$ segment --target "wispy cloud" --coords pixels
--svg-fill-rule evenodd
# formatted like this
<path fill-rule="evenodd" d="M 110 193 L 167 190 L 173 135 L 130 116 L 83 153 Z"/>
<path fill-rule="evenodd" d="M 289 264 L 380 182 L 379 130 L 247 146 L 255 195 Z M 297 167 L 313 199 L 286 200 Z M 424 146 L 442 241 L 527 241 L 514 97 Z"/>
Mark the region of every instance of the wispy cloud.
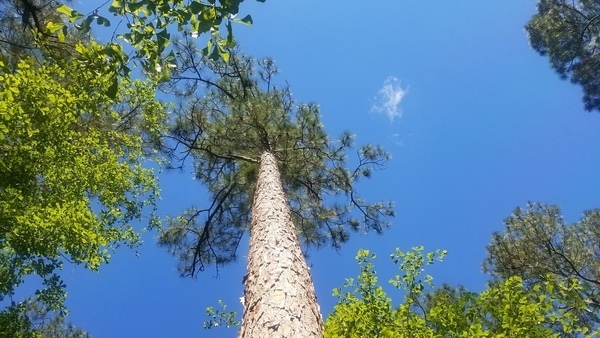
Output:
<path fill-rule="evenodd" d="M 402 116 L 402 112 L 399 106 L 401 101 L 407 92 L 407 89 L 403 89 L 400 85 L 400 80 L 394 77 L 388 77 L 384 82 L 382 88 L 378 92 L 375 98 L 375 102 L 372 108 L 372 112 L 382 113 L 386 115 L 391 121 Z"/>

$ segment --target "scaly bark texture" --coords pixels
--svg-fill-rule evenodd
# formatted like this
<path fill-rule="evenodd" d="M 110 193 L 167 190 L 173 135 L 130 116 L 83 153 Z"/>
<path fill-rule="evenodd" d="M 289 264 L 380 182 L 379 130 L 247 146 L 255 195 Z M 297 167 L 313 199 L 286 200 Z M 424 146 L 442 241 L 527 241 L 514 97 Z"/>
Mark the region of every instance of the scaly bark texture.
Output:
<path fill-rule="evenodd" d="M 273 154 L 266 152 L 261 157 L 256 189 L 253 204 L 248 269 L 248 273 L 245 281 L 244 304 L 244 313 L 239 338 L 314 337 L 323 337 L 322 319 L 314 290 L 314 286 L 301 250 L 282 185 L 276 159 Z"/>

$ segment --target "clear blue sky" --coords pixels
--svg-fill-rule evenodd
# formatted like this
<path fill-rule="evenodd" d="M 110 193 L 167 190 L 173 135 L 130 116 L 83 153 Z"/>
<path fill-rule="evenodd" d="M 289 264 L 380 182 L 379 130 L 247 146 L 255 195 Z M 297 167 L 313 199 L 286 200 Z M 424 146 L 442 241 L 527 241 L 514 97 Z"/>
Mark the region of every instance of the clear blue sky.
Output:
<path fill-rule="evenodd" d="M 263 4 L 246 1 L 242 6 L 242 15 L 252 13 L 254 27 L 235 26 L 235 34 L 245 52 L 256 57 L 272 56 L 281 70 L 280 79 L 289 81 L 296 101 L 319 103 L 326 128 L 333 137 L 348 129 L 357 134 L 357 143 L 379 143 L 394 156 L 387 169 L 359 186 L 365 198 L 395 201 L 397 215 L 391 228 L 381 235 L 355 235 L 339 253 L 327 248 L 310 252 L 309 262 L 324 318 L 336 303 L 330 291 L 358 273 L 354 257 L 358 248 L 368 248 L 379 254 L 376 267 L 383 284 L 397 272 L 388 257 L 397 246 L 407 251 L 411 246 L 424 245 L 428 250 L 446 249 L 449 253 L 445 261 L 429 270 L 437 283 L 461 284 L 474 291 L 483 290 L 487 279 L 480 268 L 492 233 L 503 229 L 503 221 L 515 207 L 534 201 L 560 205 L 568 221 L 576 221 L 584 210 L 599 207 L 598 188 L 600 181 L 600 114 L 584 112 L 580 88 L 561 80 L 549 67 L 548 60 L 530 50 L 523 27 L 535 10 L 534 0 L 453 1 L 268 1 Z M 138 259 L 130 249 L 117 250 L 110 264 L 96 274 L 67 264 L 63 272 L 68 285 L 71 321 L 99 338 L 126 337 L 236 337 L 236 329 L 203 330 L 204 309 L 222 299 L 233 309 L 241 312 L 242 280 L 246 266 L 243 252 L 239 262 L 218 271 L 209 268 L 196 280 L 178 278 L 175 259 L 154 244 L 154 234 L 147 234 Z M 167 173 L 161 175 L 163 198 L 158 212 L 173 215 L 190 206 L 205 203 L 204 187 L 193 181 L 191 173 Z M 388 289 L 397 302 L 402 298 Z M 246 253 L 247 240 L 240 249 Z"/>

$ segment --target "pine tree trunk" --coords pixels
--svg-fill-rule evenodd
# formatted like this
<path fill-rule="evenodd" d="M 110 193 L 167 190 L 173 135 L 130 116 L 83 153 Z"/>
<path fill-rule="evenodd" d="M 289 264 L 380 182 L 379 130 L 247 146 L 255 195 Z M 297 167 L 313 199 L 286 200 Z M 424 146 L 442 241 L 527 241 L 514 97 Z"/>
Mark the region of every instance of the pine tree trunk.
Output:
<path fill-rule="evenodd" d="M 291 219 L 290 210 L 285 197 L 275 156 L 267 152 L 261 156 L 260 166 L 253 204 L 248 269 L 247 277 L 245 279 L 244 314 L 238 338 L 311 337 L 323 337 L 322 319 L 310 275 L 300 247 L 294 225 Z"/>

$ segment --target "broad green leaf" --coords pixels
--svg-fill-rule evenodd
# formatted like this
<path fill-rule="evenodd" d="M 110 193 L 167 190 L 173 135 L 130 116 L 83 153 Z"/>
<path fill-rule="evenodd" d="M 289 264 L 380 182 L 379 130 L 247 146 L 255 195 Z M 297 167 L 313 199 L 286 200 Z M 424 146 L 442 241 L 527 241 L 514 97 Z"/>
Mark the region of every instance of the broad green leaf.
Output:
<path fill-rule="evenodd" d="M 76 11 L 69 7 L 64 4 L 61 4 L 61 5 L 57 7 L 57 12 L 60 13 L 65 14 L 71 23 L 85 17 L 83 14 Z"/>
<path fill-rule="evenodd" d="M 48 22 L 47 26 L 46 27 L 49 33 L 53 34 L 57 31 L 63 28 L 65 25 L 61 23 Z"/>
<path fill-rule="evenodd" d="M 91 15 L 81 22 L 81 24 L 75 24 L 75 27 L 84 33 L 88 33 L 91 29 L 91 23 L 94 21 L 95 17 Z"/>
<path fill-rule="evenodd" d="M 169 45 L 170 41 L 170 35 L 167 30 L 168 29 L 163 29 L 163 30 L 159 32 L 156 34 L 157 38 L 157 45 L 159 53 L 160 53 Z"/>
<path fill-rule="evenodd" d="M 229 60 L 230 56 L 228 51 L 219 44 L 218 45 L 220 56 L 226 64 Z"/>
<path fill-rule="evenodd" d="M 118 87 L 119 85 L 118 80 L 116 76 L 114 76 L 110 85 L 107 91 L 107 96 L 112 99 L 115 99 L 117 95 Z"/>
<path fill-rule="evenodd" d="M 160 76 L 159 82 L 167 82 L 171 80 L 170 72 L 169 67 L 168 65 L 163 66 L 161 72 L 161 78 Z"/>
<path fill-rule="evenodd" d="M 220 59 L 221 55 L 220 45 L 218 44 L 216 44 L 212 49 L 212 50 L 209 56 L 208 56 L 210 60 L 217 61 Z"/>
<path fill-rule="evenodd" d="M 225 46 L 231 48 L 235 46 L 235 40 L 233 36 L 231 21 L 226 24 L 227 30 L 227 37 Z"/>
<path fill-rule="evenodd" d="M 247 26 L 251 26 L 253 23 L 253 21 L 251 15 L 246 15 L 245 17 L 240 19 L 234 18 L 233 21 L 247 25 Z"/>
<path fill-rule="evenodd" d="M 128 2 L 127 7 L 130 12 L 135 14 L 137 12 L 144 6 L 147 5 L 148 0 L 140 0 L 142 1 L 134 2 Z"/>
<path fill-rule="evenodd" d="M 110 21 L 104 17 L 100 16 L 97 16 L 96 18 L 97 24 L 102 25 L 106 27 L 109 27 L 110 25 Z"/>
<path fill-rule="evenodd" d="M 111 7 L 118 8 L 124 7 L 123 6 L 122 0 L 114 0 L 111 5 Z"/>
<path fill-rule="evenodd" d="M 212 25 L 212 22 L 216 19 L 217 15 L 217 11 L 212 7 L 207 8 L 203 9 L 200 15 L 200 18 L 202 21 L 211 22 Z"/>
<path fill-rule="evenodd" d="M 188 7 L 190 13 L 193 14 L 197 14 L 201 13 L 204 10 L 210 7 L 210 6 L 203 4 L 197 1 L 192 1 Z"/>

